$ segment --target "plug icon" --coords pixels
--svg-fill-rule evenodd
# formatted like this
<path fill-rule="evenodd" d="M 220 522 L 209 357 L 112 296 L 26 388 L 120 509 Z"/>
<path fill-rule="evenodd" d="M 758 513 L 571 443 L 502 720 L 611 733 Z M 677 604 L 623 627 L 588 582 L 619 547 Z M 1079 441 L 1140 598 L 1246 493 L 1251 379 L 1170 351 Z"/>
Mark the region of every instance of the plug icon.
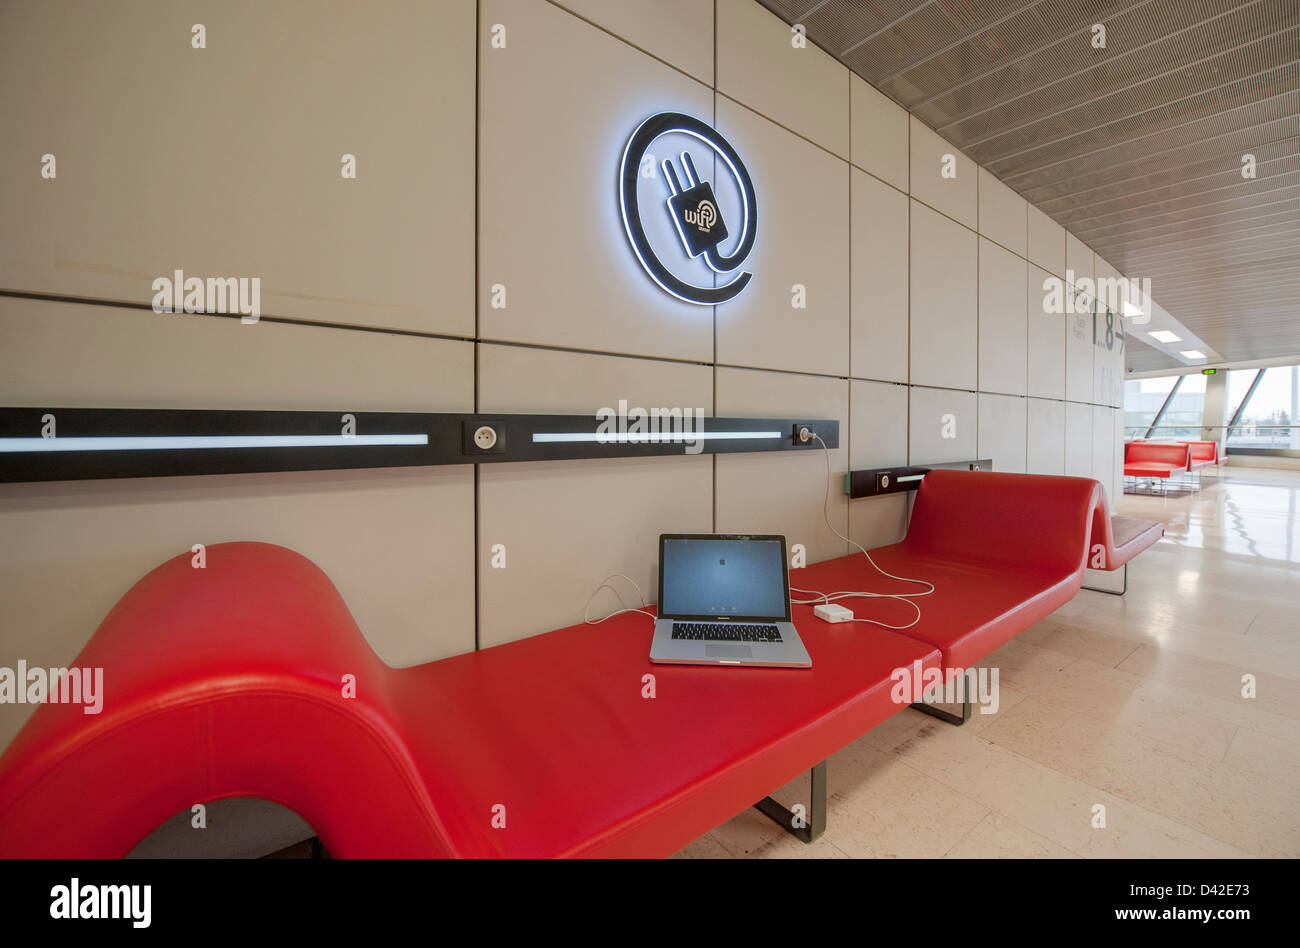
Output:
<path fill-rule="evenodd" d="M 669 192 L 667 206 L 688 256 L 693 258 L 711 252 L 729 235 L 719 210 L 711 185 L 706 181 L 700 181 L 690 154 L 682 151 L 680 158 L 687 185 L 684 189 L 671 162 L 665 158 L 661 166 Z"/>

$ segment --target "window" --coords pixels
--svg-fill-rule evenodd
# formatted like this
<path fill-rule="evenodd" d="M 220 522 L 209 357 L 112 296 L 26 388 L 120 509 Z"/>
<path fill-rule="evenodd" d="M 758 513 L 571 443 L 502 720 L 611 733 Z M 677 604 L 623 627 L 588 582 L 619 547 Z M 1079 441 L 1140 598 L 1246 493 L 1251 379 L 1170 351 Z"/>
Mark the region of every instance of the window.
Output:
<path fill-rule="evenodd" d="M 1177 376 L 1132 380 L 1126 380 L 1124 408 L 1125 414 L 1125 439 L 1146 438 L 1146 432 L 1172 389 Z"/>
<path fill-rule="evenodd" d="M 1284 366 L 1264 369 L 1253 392 L 1243 406 L 1236 425 L 1229 431 L 1226 443 L 1227 447 L 1265 449 L 1300 449 L 1300 428 L 1296 427 L 1300 413 L 1300 366 Z M 1229 418 L 1246 397 L 1259 370 L 1235 370 L 1229 373 L 1227 403 Z"/>
<path fill-rule="evenodd" d="M 1245 369 L 1227 371 L 1224 415 L 1221 424 L 1228 425 L 1242 404 L 1259 370 L 1255 369 Z M 1232 432 L 1225 433 L 1230 437 Z"/>
<path fill-rule="evenodd" d="M 1185 376 L 1152 434 L 1152 439 L 1175 440 L 1201 440 L 1206 386 L 1206 376 L 1199 374 Z"/>
<path fill-rule="evenodd" d="M 1223 419 L 1204 417 L 1207 377 L 1202 374 L 1127 380 L 1125 384 L 1125 435 L 1126 439 L 1181 440 L 1198 440 L 1206 436 L 1203 425 L 1228 425 L 1237 414 L 1236 424 L 1226 431 L 1225 448 L 1240 449 L 1245 452 L 1279 450 L 1300 451 L 1300 366 L 1292 365 L 1262 369 L 1229 370 L 1227 374 Z"/>

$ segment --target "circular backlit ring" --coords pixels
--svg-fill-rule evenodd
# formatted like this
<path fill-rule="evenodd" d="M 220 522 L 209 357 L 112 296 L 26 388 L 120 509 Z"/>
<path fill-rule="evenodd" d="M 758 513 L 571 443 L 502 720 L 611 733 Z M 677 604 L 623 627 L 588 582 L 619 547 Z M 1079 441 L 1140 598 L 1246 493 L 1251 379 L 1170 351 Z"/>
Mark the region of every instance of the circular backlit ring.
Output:
<path fill-rule="evenodd" d="M 623 154 L 620 170 L 620 206 L 625 232 L 640 263 L 653 280 L 668 293 L 684 301 L 700 305 L 713 305 L 728 301 L 738 295 L 752 279 L 752 273 L 742 271 L 732 282 L 716 287 L 698 287 L 681 280 L 666 268 L 653 251 L 645 234 L 637 198 L 638 180 L 642 158 L 654 140 L 665 133 L 681 133 L 692 136 L 710 147 L 724 162 L 739 186 L 743 207 L 741 237 L 735 251 L 729 255 L 721 255 L 710 249 L 704 255 L 705 262 L 717 273 L 728 273 L 737 269 L 752 250 L 756 234 L 757 210 L 754 189 L 747 170 L 734 148 L 711 127 L 698 119 L 681 113 L 663 112 L 646 119 L 631 136 Z"/>

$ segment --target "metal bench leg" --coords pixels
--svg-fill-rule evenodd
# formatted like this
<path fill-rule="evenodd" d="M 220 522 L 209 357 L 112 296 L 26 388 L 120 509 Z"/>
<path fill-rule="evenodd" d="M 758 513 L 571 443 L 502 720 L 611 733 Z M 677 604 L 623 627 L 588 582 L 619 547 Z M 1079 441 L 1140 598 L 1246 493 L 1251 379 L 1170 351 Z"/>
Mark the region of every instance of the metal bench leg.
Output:
<path fill-rule="evenodd" d="M 962 712 L 960 716 L 948 711 L 943 710 L 923 701 L 911 703 L 910 707 L 937 718 L 955 726 L 961 726 L 969 720 L 971 712 L 971 695 L 975 688 L 974 674 L 973 670 L 969 669 L 961 676 L 962 692 Z"/>
<path fill-rule="evenodd" d="M 811 789 L 807 815 L 801 817 L 783 806 L 769 795 L 755 804 L 756 808 L 802 842 L 809 845 L 825 832 L 827 817 L 826 760 L 824 760 L 811 769 Z"/>
<path fill-rule="evenodd" d="M 969 720 L 971 711 L 971 704 L 969 694 L 967 694 L 962 704 L 962 714 L 958 715 L 953 713 L 923 702 L 913 702 L 910 707 L 944 721 L 955 726 L 961 726 Z"/>
<path fill-rule="evenodd" d="M 1083 585 L 1082 588 L 1094 591 L 1102 592 L 1110 595 L 1121 596 L 1125 595 L 1127 588 L 1127 562 L 1121 567 L 1123 574 L 1123 584 L 1120 591 L 1114 591 L 1095 586 Z"/>

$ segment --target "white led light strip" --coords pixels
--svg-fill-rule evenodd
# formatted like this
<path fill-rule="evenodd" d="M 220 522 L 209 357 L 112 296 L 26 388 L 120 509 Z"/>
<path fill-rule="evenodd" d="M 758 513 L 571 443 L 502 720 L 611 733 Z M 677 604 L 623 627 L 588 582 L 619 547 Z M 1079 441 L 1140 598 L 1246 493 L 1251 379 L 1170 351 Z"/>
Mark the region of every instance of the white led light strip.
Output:
<path fill-rule="evenodd" d="M 692 433 L 675 432 L 667 433 L 606 433 L 588 432 L 566 433 L 533 433 L 532 438 L 533 443 L 675 443 L 700 440 L 760 440 L 783 439 L 786 435 L 779 431 L 746 431 L 740 432 L 718 431 Z"/>
<path fill-rule="evenodd" d="M 252 435 L 230 436 L 138 436 L 114 437 L 0 438 L 0 453 L 110 451 L 228 449 L 253 448 L 329 447 L 382 446 L 397 445 L 428 445 L 428 434 L 381 434 L 377 435 Z"/>

